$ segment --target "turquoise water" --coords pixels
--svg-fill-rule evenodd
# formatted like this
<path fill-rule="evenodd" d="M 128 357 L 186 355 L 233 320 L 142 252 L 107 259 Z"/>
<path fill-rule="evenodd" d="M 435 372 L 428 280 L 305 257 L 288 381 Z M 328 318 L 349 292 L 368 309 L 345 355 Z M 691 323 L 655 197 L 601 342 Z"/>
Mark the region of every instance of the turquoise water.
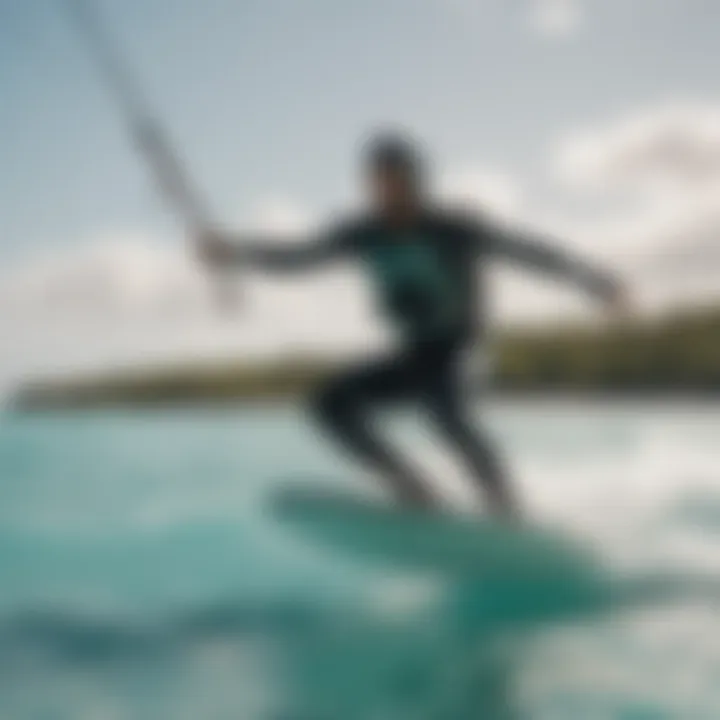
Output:
<path fill-rule="evenodd" d="M 651 600 L 623 607 L 606 587 L 593 588 L 582 614 L 566 616 L 526 593 L 523 617 L 512 615 L 509 602 L 482 583 L 365 567 L 304 542 L 269 516 L 266 499 L 273 488 L 313 478 L 333 486 L 363 487 L 367 480 L 348 470 L 291 408 L 260 408 L 228 412 L 136 413 L 3 417 L 0 425 L 0 718 L 120 720 L 126 718 L 357 719 L 574 718 L 720 718 L 720 614 L 713 580 L 720 575 L 720 409 L 684 405 L 536 403 L 495 404 L 484 413 L 486 424 L 505 449 L 531 512 L 592 545 L 608 566 L 608 577 L 627 583 L 658 573 L 698 578 L 674 583 L 672 594 L 655 591 Z M 434 472 L 449 501 L 463 505 L 468 496 L 452 461 L 436 450 L 425 427 L 406 415 L 392 425 L 395 438 Z"/>

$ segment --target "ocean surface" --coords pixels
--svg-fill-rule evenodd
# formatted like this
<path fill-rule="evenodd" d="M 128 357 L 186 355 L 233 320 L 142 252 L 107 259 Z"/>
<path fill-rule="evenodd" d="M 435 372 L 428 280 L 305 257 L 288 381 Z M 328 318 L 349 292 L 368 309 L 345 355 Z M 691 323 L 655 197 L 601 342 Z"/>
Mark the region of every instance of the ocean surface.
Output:
<path fill-rule="evenodd" d="M 515 589 L 507 596 L 478 579 L 384 570 L 308 543 L 274 518 L 267 508 L 272 489 L 310 482 L 361 489 L 372 482 L 333 453 L 295 408 L 271 407 L 223 411 L 141 412 L 0 416 L 0 719 L 5 720 L 199 720 L 468 720 L 720 719 L 720 560 L 720 407 L 675 403 L 495 402 L 477 415 L 503 448 L 530 514 L 591 546 L 604 571 L 580 602 L 566 603 L 572 577 L 542 596 Z M 452 459 L 445 456 L 421 421 L 404 414 L 392 420 L 392 436 L 431 471 L 450 503 L 465 508 L 471 495 Z M 615 592 L 622 587 L 645 587 L 644 594 Z"/>

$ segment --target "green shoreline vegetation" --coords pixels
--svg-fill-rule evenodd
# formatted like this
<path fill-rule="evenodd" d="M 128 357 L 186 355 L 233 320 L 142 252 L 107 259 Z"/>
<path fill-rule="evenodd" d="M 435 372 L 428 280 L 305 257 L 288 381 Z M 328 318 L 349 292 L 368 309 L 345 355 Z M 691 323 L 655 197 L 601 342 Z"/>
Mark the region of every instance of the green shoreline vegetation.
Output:
<path fill-rule="evenodd" d="M 493 386 L 500 391 L 529 393 L 551 391 L 661 394 L 668 392 L 714 393 L 720 390 L 720 308 L 697 308 L 677 311 L 657 319 L 628 322 L 613 328 L 591 328 L 569 325 L 554 328 L 505 330 L 494 342 L 494 353 L 497 360 Z M 227 361 L 222 363 L 192 364 L 151 368 L 135 368 L 95 377 L 32 381 L 21 387 L 11 400 L 14 409 L 27 410 L 215 404 L 288 399 L 306 393 L 339 364 L 328 359 L 288 357 L 274 361 Z"/>

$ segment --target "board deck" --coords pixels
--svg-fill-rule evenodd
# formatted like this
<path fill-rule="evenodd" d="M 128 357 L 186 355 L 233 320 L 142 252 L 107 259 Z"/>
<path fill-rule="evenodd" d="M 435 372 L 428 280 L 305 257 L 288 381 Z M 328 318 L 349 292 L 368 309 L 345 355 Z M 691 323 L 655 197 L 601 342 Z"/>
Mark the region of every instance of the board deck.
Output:
<path fill-rule="evenodd" d="M 276 519 L 310 541 L 355 560 L 380 566 L 474 576 L 484 579 L 551 580 L 581 574 L 595 566 L 595 557 L 584 548 L 554 531 L 531 526 L 512 525 L 495 520 L 408 511 L 354 494 L 336 492 L 326 488 L 307 486 L 285 487 L 271 497 L 271 509 Z"/>

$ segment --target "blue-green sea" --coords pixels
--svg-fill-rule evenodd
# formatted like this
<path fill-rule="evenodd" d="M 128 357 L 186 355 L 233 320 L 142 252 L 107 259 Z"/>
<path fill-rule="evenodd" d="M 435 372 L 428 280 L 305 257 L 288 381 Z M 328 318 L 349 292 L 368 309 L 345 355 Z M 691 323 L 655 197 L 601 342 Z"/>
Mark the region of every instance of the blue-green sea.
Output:
<path fill-rule="evenodd" d="M 0 416 L 0 719 L 5 720 L 230 720 L 506 720 L 512 719 L 564 720 L 715 720 L 720 717 L 720 594 L 714 590 L 720 566 L 720 407 L 688 404 L 567 401 L 493 402 L 477 414 L 503 449 L 529 514 L 590 545 L 604 562 L 602 578 L 586 595 L 582 613 L 553 612 L 553 603 L 525 593 L 522 618 L 513 616 L 496 589 L 474 580 L 372 567 L 307 542 L 271 517 L 266 500 L 275 487 L 311 482 L 361 489 L 374 483 L 334 453 L 295 407 L 260 407 L 241 409 Z M 453 458 L 445 456 L 422 421 L 407 414 L 390 420 L 393 438 L 436 479 L 450 503 L 465 507 L 471 497 Z M 625 604 L 608 587 L 658 576 L 673 578 L 639 600 Z"/>

